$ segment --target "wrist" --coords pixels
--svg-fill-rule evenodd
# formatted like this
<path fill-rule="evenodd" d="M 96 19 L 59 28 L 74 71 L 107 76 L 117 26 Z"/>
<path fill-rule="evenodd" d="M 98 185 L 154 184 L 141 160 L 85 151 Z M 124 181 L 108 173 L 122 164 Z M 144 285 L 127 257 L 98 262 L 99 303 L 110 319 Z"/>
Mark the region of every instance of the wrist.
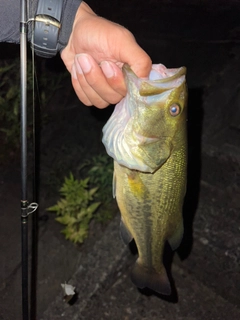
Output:
<path fill-rule="evenodd" d="M 34 18 L 34 28 L 32 40 L 32 45 L 34 48 L 37 55 L 48 58 L 55 56 L 57 52 L 62 50 L 67 44 L 71 33 L 76 13 L 80 6 L 81 0 L 39 0 Z"/>
<path fill-rule="evenodd" d="M 77 53 L 81 52 L 81 49 L 79 52 L 79 46 L 81 47 L 82 43 L 83 42 L 78 40 L 85 35 L 87 30 L 87 25 L 93 25 L 93 21 L 97 16 L 94 12 L 86 3 L 83 0 L 77 11 L 74 20 L 70 36 L 67 45 L 62 49 L 65 49 L 61 51 L 61 56 L 66 66 L 70 73 L 72 62 L 73 56 Z M 76 39 L 77 36 L 77 41 Z"/>
<path fill-rule="evenodd" d="M 85 4 L 82 0 L 64 0 L 64 3 L 62 16 L 61 21 L 62 25 L 59 36 L 58 50 L 61 52 L 67 45 L 73 28 L 74 22 L 76 18 L 77 13 L 81 7 Z"/>
<path fill-rule="evenodd" d="M 83 16 L 86 14 L 87 16 L 88 14 L 97 15 L 94 12 L 86 2 L 82 1 L 81 7 L 80 5 L 77 11 L 77 14 Z"/>
<path fill-rule="evenodd" d="M 74 29 L 74 26 L 79 23 L 85 19 L 92 18 L 90 17 L 97 16 L 92 9 L 88 6 L 86 2 L 82 1 L 81 6 L 80 5 L 76 13 L 73 24 L 73 28 L 71 29 Z"/>

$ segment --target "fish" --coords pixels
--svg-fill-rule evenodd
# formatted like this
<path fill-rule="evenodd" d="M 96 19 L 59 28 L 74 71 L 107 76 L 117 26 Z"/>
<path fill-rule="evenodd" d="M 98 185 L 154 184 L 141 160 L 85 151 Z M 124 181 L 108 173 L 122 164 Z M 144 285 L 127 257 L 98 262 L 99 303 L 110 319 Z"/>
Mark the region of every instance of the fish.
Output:
<path fill-rule="evenodd" d="M 181 243 L 184 231 L 183 224 L 182 210 L 187 184 L 187 100 L 186 67 L 174 68 L 167 68 L 162 64 L 153 64 L 148 78 L 139 78 L 126 63 L 123 67 L 123 73 L 127 88 L 127 95 L 118 103 L 109 119 L 103 128 L 103 136 L 102 140 L 107 152 L 114 160 L 113 189 L 113 195 L 116 199 L 121 215 L 120 232 L 123 240 L 127 245 L 134 239 L 138 252 L 138 257 L 131 272 L 131 280 L 139 289 L 149 288 L 160 294 L 171 295 L 171 285 L 165 268 L 163 264 L 163 253 L 167 241 L 170 245 L 172 250 L 176 250 Z"/>

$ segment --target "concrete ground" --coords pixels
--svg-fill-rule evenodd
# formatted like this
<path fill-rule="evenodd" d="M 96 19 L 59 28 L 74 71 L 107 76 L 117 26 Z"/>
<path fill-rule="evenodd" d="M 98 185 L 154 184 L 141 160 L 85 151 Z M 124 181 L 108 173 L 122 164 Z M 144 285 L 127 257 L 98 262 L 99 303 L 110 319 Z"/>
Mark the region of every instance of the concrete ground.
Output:
<path fill-rule="evenodd" d="M 143 48 L 149 53 L 154 63 L 162 63 L 169 67 L 188 66 L 189 104 L 188 128 L 189 132 L 189 162 L 188 189 L 184 208 L 185 234 L 181 246 L 172 259 L 171 267 L 173 294 L 168 299 L 146 290 L 140 291 L 130 282 L 129 273 L 136 258 L 119 239 L 119 218 L 118 214 L 104 229 L 98 225 L 91 226 L 90 237 L 83 246 L 78 247 L 65 240 L 60 233 L 61 227 L 55 221 L 53 216 L 44 210 L 56 201 L 56 193 L 47 189 L 46 179 L 55 179 L 53 169 L 61 167 L 67 173 L 66 167 L 77 166 L 82 160 L 76 156 L 78 148 L 86 148 L 90 155 L 103 150 L 100 140 L 104 120 L 99 119 L 104 111 L 94 111 L 81 105 L 72 93 L 67 93 L 67 99 L 57 98 L 56 107 L 52 106 L 53 118 L 42 131 L 40 189 L 37 283 L 37 318 L 31 312 L 31 319 L 54 320 L 62 319 L 73 320 L 116 319 L 201 320 L 240 319 L 240 279 L 239 270 L 240 248 L 240 224 L 239 220 L 240 198 L 240 90 L 240 1 L 191 1 L 156 1 L 111 1 L 111 8 L 108 2 L 88 2 L 97 13 L 130 28 Z M 0 233 L 0 320 L 21 320 L 21 284 L 20 191 L 19 166 L 17 162 L 1 167 L 0 190 L 0 210 L 1 214 Z M 77 299 L 71 305 L 63 301 L 61 284 L 66 281 L 76 287 Z M 89 142 L 89 130 L 92 138 Z"/>

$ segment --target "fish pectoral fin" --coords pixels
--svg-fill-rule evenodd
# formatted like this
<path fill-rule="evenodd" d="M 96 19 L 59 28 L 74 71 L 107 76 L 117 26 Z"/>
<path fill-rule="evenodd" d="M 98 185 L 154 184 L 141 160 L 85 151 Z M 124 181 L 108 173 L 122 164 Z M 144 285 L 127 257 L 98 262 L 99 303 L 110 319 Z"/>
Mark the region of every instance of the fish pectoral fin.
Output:
<path fill-rule="evenodd" d="M 164 142 L 160 141 L 149 144 L 146 144 L 139 147 L 140 150 L 142 150 L 141 155 L 144 163 L 147 163 L 150 168 L 151 166 L 153 172 L 161 167 L 167 160 L 170 157 L 172 149 L 172 145 L 169 141 L 165 140 Z"/>
<path fill-rule="evenodd" d="M 170 295 L 171 293 L 171 286 L 165 269 L 163 265 L 162 269 L 162 273 L 158 273 L 152 268 L 146 268 L 139 263 L 138 264 L 138 260 L 135 264 L 131 274 L 131 279 L 132 281 L 138 288 L 142 289 L 146 287 L 160 294 L 166 295 Z"/>
<path fill-rule="evenodd" d="M 183 221 L 182 219 L 178 227 L 175 232 L 172 236 L 172 237 L 168 239 L 169 245 L 170 243 L 171 248 L 173 251 L 177 249 L 181 243 L 183 236 L 184 230 Z"/>
<path fill-rule="evenodd" d="M 124 243 L 124 244 L 128 245 L 133 239 L 133 238 L 130 232 L 126 226 L 125 225 L 123 221 L 121 219 L 120 224 L 120 234 L 121 238 Z"/>
<path fill-rule="evenodd" d="M 113 173 L 112 188 L 112 193 L 114 199 L 116 196 L 116 178 L 115 169 Z"/>

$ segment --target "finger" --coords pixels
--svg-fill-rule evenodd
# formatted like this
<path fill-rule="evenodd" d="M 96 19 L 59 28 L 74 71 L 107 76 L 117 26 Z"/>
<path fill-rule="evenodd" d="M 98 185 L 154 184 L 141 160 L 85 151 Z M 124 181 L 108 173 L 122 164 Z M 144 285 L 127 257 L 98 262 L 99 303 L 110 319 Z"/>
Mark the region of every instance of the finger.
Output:
<path fill-rule="evenodd" d="M 104 108 L 108 106 L 110 104 L 106 101 L 105 101 L 90 88 L 87 90 L 88 94 L 85 93 L 83 83 L 86 82 L 83 75 L 79 75 L 76 71 L 76 67 L 77 66 L 73 65 L 71 75 L 72 73 L 72 84 L 76 93 L 78 97 L 81 101 L 83 103 L 87 106 L 91 106 L 93 105 L 99 108 Z M 88 84 L 85 85 L 88 86 Z M 84 79 L 79 79 L 82 78 Z"/>
<path fill-rule="evenodd" d="M 119 93 L 122 97 L 126 95 L 127 90 L 122 71 L 116 64 L 110 61 L 102 61 L 100 65 L 101 68 L 103 73 L 105 76 L 108 83 L 113 90 Z"/>
<path fill-rule="evenodd" d="M 152 67 L 152 62 L 150 58 L 144 50 L 142 49 L 136 44 L 138 46 L 133 46 L 133 47 L 129 53 L 122 61 L 126 61 L 126 62 L 131 68 L 136 75 L 141 78 L 148 78 Z M 138 57 L 136 58 L 134 60 L 134 57 Z"/>
<path fill-rule="evenodd" d="M 76 94 L 81 102 L 87 106 L 92 106 L 92 104 L 91 102 L 86 95 L 82 89 L 80 85 L 77 77 L 76 68 L 74 64 L 73 64 L 71 72 L 71 78 L 72 84 Z"/>
<path fill-rule="evenodd" d="M 137 43 L 132 33 L 127 30 L 127 29 L 123 28 L 121 31 L 121 35 L 119 37 L 118 41 L 123 43 L 124 45 L 120 46 L 120 51 L 118 46 L 113 47 L 119 51 L 115 52 L 115 56 L 119 56 L 119 61 L 129 64 L 129 65 L 135 74 L 139 77 L 144 78 L 148 77 L 151 70 L 152 64 L 152 62 L 149 56 Z"/>
<path fill-rule="evenodd" d="M 75 90 L 79 98 L 82 102 L 88 106 L 89 106 L 93 105 L 99 108 L 104 108 L 108 106 L 111 102 L 105 100 L 92 89 L 87 82 L 83 73 L 79 68 L 79 65 L 77 70 L 76 66 L 75 63 L 73 67 L 72 78 L 72 83 Z"/>
<path fill-rule="evenodd" d="M 114 75 L 114 69 L 113 72 L 113 77 L 112 83 L 116 83 L 115 84 L 114 88 L 109 84 L 99 65 L 97 63 L 90 55 L 84 54 L 80 54 L 75 57 L 75 62 L 78 80 L 81 87 L 87 96 L 95 105 L 97 100 L 99 104 L 99 98 L 109 103 L 110 104 L 114 104 L 120 101 L 123 95 L 115 90 L 117 88 L 123 86 L 122 92 L 125 88 L 124 85 L 124 81 L 122 78 L 118 79 L 118 76 Z M 121 74 L 119 68 L 116 68 L 117 75 Z"/>

